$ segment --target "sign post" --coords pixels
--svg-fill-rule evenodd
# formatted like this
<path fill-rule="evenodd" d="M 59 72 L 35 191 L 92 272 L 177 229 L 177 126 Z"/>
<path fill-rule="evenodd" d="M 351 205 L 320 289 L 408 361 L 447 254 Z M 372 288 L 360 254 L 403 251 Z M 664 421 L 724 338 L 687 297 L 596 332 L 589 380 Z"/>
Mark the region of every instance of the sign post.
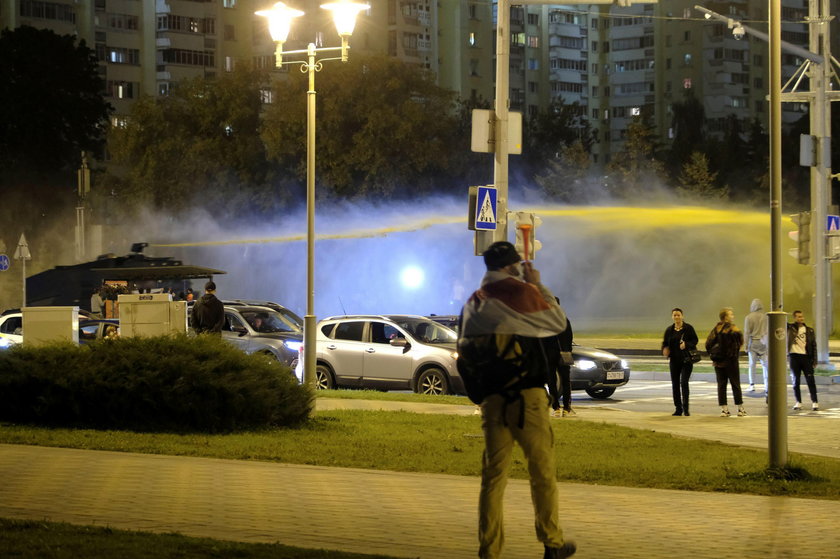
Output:
<path fill-rule="evenodd" d="M 31 256 L 25 234 L 22 233 L 15 252 L 14 257 L 16 259 L 21 259 L 22 268 L 22 300 L 21 309 L 27 306 L 26 293 L 26 277 L 25 266 L 26 260 L 31 259 Z"/>

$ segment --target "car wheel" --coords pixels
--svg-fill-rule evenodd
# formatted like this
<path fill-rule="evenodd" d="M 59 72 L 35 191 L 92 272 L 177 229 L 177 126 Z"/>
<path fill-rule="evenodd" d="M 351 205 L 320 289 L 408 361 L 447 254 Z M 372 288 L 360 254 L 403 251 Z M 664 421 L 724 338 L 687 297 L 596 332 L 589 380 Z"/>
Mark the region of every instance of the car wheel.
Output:
<path fill-rule="evenodd" d="M 448 381 L 444 371 L 438 368 L 430 368 L 421 373 L 416 384 L 416 392 L 422 394 L 444 395 L 449 393 Z"/>
<path fill-rule="evenodd" d="M 584 391 L 591 397 L 595 399 L 607 399 L 611 397 L 614 393 L 616 389 L 614 388 L 588 388 Z"/>
<path fill-rule="evenodd" d="M 335 387 L 335 383 L 329 367 L 323 364 L 319 364 L 316 366 L 315 385 L 316 390 L 321 390 L 332 389 Z"/>

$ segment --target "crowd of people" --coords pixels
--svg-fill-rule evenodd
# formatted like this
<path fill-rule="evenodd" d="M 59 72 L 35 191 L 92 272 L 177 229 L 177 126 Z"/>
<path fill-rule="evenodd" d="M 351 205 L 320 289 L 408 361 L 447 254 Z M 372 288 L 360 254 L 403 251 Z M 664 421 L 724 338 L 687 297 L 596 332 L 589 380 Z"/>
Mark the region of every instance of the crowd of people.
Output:
<path fill-rule="evenodd" d="M 759 364 L 762 369 L 765 401 L 769 384 L 767 363 L 768 335 L 767 316 L 759 299 L 751 301 L 750 312 L 746 317 L 743 331 L 735 325 L 735 314 L 729 306 L 720 310 L 718 323 L 710 330 L 703 344 L 714 367 L 717 385 L 718 401 L 721 417 L 729 417 L 731 413 L 728 406 L 727 386 L 731 391 L 738 416 L 746 416 L 740 379 L 741 374 L 739 360 L 742 349 L 747 352 L 749 391 L 755 392 L 756 370 Z M 689 416 L 689 379 L 692 373 L 694 363 L 699 359 L 698 347 L 699 339 L 694 328 L 684 320 L 684 311 L 675 307 L 672 311 L 673 324 L 666 328 L 662 343 L 662 352 L 669 362 L 675 411 L 674 416 Z M 813 329 L 805 324 L 803 312 L 798 310 L 793 313 L 794 322 L 787 325 L 787 341 L 786 345 L 795 398 L 794 410 L 799 410 L 802 406 L 800 382 L 804 375 L 809 391 L 813 410 L 819 409 L 814 373 L 817 361 L 816 343 Z"/>

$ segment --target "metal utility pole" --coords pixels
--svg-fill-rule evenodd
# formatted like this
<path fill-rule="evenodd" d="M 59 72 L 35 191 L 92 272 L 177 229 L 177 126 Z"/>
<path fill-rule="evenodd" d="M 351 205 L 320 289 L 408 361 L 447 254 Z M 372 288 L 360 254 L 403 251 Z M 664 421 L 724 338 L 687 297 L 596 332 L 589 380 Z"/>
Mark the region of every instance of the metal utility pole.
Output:
<path fill-rule="evenodd" d="M 27 305 L 26 290 L 26 260 L 31 259 L 31 255 L 26 238 L 24 233 L 22 233 L 13 258 L 21 260 L 22 280 L 22 299 L 21 308 L 26 307 Z"/>
<path fill-rule="evenodd" d="M 75 233 L 75 255 L 78 262 L 86 261 L 87 252 L 86 239 L 85 208 L 86 198 L 90 191 L 90 172 L 86 152 L 83 151 L 81 165 L 77 172 L 77 196 L 76 215 L 77 221 Z"/>
<path fill-rule="evenodd" d="M 494 109 L 495 117 L 494 184 L 497 190 L 497 226 L 493 236 L 493 241 L 508 241 L 507 213 L 508 205 L 508 147 L 509 103 L 510 41 L 510 12 L 511 0 L 498 0 L 496 40 L 496 83 Z"/>

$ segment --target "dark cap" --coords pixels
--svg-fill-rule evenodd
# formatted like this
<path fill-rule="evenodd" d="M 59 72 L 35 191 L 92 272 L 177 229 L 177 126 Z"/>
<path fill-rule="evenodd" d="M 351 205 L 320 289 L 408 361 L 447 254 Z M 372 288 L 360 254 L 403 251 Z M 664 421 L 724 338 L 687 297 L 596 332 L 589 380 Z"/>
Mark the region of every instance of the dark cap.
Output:
<path fill-rule="evenodd" d="M 211 280 L 206 283 L 204 287 L 205 287 L 205 291 L 215 291 L 216 289 L 216 284 Z"/>
<path fill-rule="evenodd" d="M 503 268 L 514 263 L 520 262 L 521 258 L 513 244 L 506 241 L 499 241 L 494 243 L 483 252 L 484 261 L 487 268 Z"/>

